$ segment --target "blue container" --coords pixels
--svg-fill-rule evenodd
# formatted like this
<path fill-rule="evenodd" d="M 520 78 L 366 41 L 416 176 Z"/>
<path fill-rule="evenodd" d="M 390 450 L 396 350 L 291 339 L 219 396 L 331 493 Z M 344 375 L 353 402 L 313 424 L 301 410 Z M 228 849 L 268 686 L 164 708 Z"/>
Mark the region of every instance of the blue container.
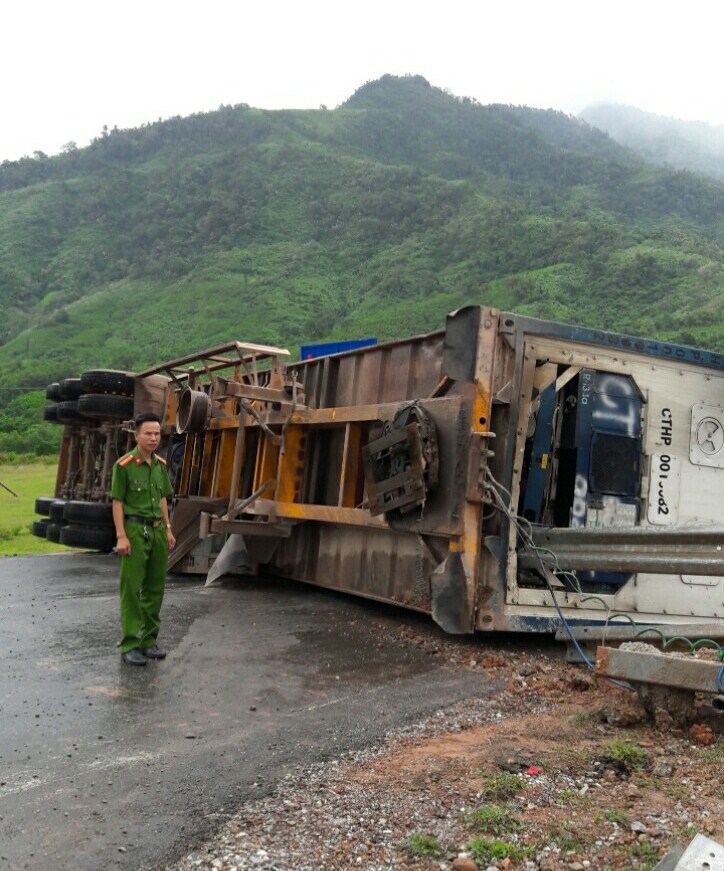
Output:
<path fill-rule="evenodd" d="M 368 338 L 302 345 L 300 349 L 300 356 L 302 361 L 331 355 L 376 345 L 377 341 L 377 337 L 368 337 Z"/>

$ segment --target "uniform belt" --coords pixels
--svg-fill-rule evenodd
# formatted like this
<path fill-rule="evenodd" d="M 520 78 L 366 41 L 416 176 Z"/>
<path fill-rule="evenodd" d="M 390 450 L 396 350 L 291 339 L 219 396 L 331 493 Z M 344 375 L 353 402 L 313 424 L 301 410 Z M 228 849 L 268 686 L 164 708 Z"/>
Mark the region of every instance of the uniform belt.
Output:
<path fill-rule="evenodd" d="M 158 527 L 163 524 L 163 520 L 161 519 L 152 518 L 134 515 L 125 515 L 123 520 L 141 524 L 145 526 Z"/>

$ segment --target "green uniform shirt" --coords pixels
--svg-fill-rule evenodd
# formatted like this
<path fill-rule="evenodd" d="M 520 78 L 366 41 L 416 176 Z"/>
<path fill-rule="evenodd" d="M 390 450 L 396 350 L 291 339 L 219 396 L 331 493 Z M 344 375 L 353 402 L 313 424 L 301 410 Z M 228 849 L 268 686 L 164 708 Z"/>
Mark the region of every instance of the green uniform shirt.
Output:
<path fill-rule="evenodd" d="M 161 499 L 172 495 L 172 489 L 165 463 L 154 454 L 150 465 L 144 461 L 137 447 L 114 464 L 112 477 L 111 498 L 123 502 L 125 515 L 135 515 L 157 520 L 163 517 L 160 504 Z"/>

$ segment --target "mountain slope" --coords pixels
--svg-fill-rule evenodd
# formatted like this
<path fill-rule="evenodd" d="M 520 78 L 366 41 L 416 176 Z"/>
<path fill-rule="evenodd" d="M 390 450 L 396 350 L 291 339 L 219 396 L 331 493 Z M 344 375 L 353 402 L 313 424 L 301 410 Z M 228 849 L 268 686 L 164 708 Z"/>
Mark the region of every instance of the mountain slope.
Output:
<path fill-rule="evenodd" d="M 692 122 L 653 114 L 632 107 L 613 104 L 600 104 L 585 108 L 580 114 L 581 118 L 610 135 L 613 139 L 635 151 L 647 160 L 662 166 L 687 170 L 711 177 L 720 181 L 724 180 L 724 126 L 715 126 L 700 122 Z"/>
<path fill-rule="evenodd" d="M 421 77 L 386 77 L 363 86 L 336 110 L 268 112 L 243 105 L 102 136 L 87 149 L 0 165 L 0 416 L 0 450 L 12 444 L 1 432 L 21 432 L 26 413 L 4 388 L 40 385 L 91 366 L 134 368 L 233 338 L 297 347 L 303 341 L 374 334 L 386 339 L 440 327 L 446 312 L 463 304 L 484 302 L 538 316 L 724 348 L 721 275 L 724 264 L 724 186 L 691 174 L 658 170 L 583 121 L 557 113 L 506 106 L 484 107 L 432 87 Z"/>

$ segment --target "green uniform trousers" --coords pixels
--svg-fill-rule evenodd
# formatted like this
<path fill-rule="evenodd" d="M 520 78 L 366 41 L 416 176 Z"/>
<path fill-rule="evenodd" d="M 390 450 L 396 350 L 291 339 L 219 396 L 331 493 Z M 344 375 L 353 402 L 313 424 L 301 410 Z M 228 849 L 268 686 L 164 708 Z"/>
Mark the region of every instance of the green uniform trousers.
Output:
<path fill-rule="evenodd" d="M 126 521 L 126 533 L 131 545 L 131 555 L 121 557 L 120 578 L 121 624 L 123 638 L 120 649 L 123 654 L 136 647 L 151 647 L 155 645 L 160 625 L 160 612 L 164 594 L 168 560 L 168 547 L 166 529 L 163 524 L 157 527 L 148 526 L 146 539 L 143 525 L 135 522 Z"/>

